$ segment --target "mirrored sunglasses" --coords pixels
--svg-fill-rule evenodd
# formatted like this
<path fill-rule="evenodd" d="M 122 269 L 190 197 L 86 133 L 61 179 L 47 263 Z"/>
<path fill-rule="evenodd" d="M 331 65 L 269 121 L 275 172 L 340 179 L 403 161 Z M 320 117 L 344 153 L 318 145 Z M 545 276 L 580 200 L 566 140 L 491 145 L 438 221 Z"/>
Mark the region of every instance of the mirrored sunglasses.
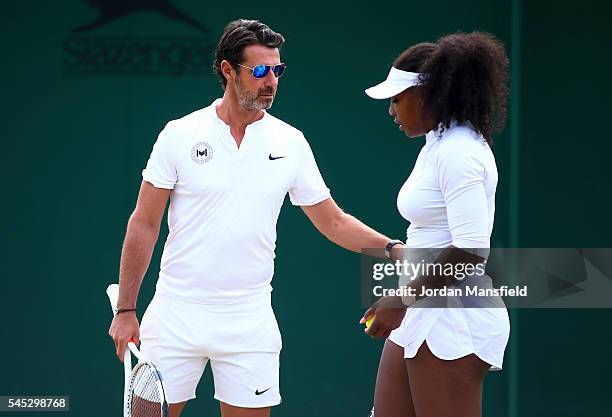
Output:
<path fill-rule="evenodd" d="M 257 79 L 261 79 L 267 76 L 271 69 L 276 78 L 280 78 L 283 74 L 287 66 L 283 63 L 274 65 L 264 65 L 262 64 L 251 67 L 238 63 L 237 65 L 251 70 L 253 77 Z"/>

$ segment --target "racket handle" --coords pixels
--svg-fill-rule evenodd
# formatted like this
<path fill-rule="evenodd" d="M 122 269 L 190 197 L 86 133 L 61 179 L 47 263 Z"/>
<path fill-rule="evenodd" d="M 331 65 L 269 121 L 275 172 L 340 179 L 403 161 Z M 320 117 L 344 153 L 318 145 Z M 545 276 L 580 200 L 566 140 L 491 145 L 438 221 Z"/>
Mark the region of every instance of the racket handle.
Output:
<path fill-rule="evenodd" d="M 110 302 L 113 313 L 114 316 L 116 308 L 119 290 L 119 285 L 115 283 L 114 284 L 110 284 L 107 288 L 106 292 Z"/>
<path fill-rule="evenodd" d="M 131 362 L 131 358 L 130 349 L 126 348 L 124 354 L 124 358 L 123 362 L 124 366 L 124 381 L 123 404 L 123 417 L 130 417 L 131 413 L 128 408 L 129 386 L 130 381 L 131 377 L 131 368 L 132 370 Z"/>
<path fill-rule="evenodd" d="M 125 377 L 126 387 L 129 382 L 130 377 L 132 368 L 131 359 L 130 349 L 126 349 L 124 353 L 124 361 L 123 359 Z"/>
<path fill-rule="evenodd" d="M 142 355 L 140 351 L 136 345 L 134 339 L 130 339 L 128 342 L 128 347 L 130 352 L 131 351 L 138 360 L 143 361 Z M 125 350 L 128 351 L 128 349 Z"/>
<path fill-rule="evenodd" d="M 128 405 L 127 401 L 129 394 L 128 395 L 129 384 L 131 377 L 132 364 L 131 357 L 130 348 L 126 348 L 124 352 L 123 362 L 124 366 L 124 378 L 123 413 L 124 417 L 130 417 L 130 410 L 128 410 Z M 107 288 L 106 292 L 109 299 L 114 317 L 116 314 L 115 310 L 116 310 L 119 288 L 118 284 L 110 284 Z M 130 341 L 130 343 L 134 343 Z"/>

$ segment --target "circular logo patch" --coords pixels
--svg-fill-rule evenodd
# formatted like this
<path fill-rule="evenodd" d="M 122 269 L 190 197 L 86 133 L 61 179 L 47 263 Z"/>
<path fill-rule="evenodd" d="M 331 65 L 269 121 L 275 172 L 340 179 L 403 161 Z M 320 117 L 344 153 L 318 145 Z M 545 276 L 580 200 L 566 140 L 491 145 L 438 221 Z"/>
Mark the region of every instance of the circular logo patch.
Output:
<path fill-rule="evenodd" d="M 213 156 L 213 150 L 211 145 L 206 142 L 197 142 L 192 148 L 191 153 L 191 157 L 193 161 L 199 164 L 203 164 L 211 160 Z"/>

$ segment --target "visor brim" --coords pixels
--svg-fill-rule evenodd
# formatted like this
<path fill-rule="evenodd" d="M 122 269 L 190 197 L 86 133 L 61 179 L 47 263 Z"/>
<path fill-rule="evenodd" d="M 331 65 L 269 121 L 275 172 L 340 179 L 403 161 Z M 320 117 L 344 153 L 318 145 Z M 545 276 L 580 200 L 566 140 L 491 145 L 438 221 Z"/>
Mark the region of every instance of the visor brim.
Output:
<path fill-rule="evenodd" d="M 412 86 L 399 85 L 390 83 L 387 79 L 377 85 L 369 88 L 364 91 L 370 97 L 374 99 L 387 99 L 399 94 Z"/>

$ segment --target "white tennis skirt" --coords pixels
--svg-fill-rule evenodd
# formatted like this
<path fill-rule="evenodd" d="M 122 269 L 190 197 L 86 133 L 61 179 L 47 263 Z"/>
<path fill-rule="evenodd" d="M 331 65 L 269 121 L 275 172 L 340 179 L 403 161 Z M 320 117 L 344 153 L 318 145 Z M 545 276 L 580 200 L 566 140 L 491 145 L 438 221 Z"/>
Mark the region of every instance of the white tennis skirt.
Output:
<path fill-rule="evenodd" d="M 399 327 L 388 336 L 391 341 L 404 348 L 404 358 L 413 358 L 425 340 L 431 352 L 437 357 L 444 360 L 455 360 L 473 353 L 491 366 L 491 370 L 498 370 L 502 368 L 504 353 L 509 339 L 510 327 L 508 312 L 500 297 L 492 302 L 497 307 L 488 307 L 491 303 L 491 299 L 484 300 L 484 306 L 467 308 L 464 303 L 450 297 L 445 300 L 445 305 L 450 306 L 442 308 L 428 307 L 426 305 L 437 305 L 425 299 L 421 300 L 407 310 L 406 316 Z M 480 278 L 485 280 L 490 278 L 485 276 Z"/>

